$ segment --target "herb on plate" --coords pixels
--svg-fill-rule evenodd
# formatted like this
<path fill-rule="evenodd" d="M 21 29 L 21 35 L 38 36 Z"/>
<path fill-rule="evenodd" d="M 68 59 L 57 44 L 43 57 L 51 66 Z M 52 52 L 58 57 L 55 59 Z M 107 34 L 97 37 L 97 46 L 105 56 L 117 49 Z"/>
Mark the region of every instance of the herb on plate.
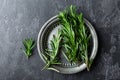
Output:
<path fill-rule="evenodd" d="M 76 8 L 73 6 L 69 6 L 71 7 L 67 9 L 62 12 L 60 12 L 59 17 L 61 24 L 63 25 L 61 30 L 62 32 L 62 36 L 64 43 L 63 41 L 63 45 L 66 50 L 66 52 L 64 54 L 65 58 L 70 62 L 75 62 L 83 60 L 81 61 L 85 63 L 86 63 L 87 67 L 87 70 L 89 70 L 91 62 L 90 61 L 88 58 L 88 48 L 89 42 L 91 35 L 90 35 L 88 30 L 84 23 L 83 15 L 82 13 L 78 14 L 77 15 Z"/>
<path fill-rule="evenodd" d="M 43 54 L 42 55 L 46 63 L 45 67 L 42 69 L 50 69 L 58 71 L 59 70 L 54 69 L 53 66 L 54 65 L 60 64 L 60 63 L 57 56 L 59 53 L 60 48 L 61 46 L 64 52 L 63 53 L 64 57 L 69 61 L 67 62 L 82 62 L 86 64 L 87 66 L 87 70 L 89 71 L 91 65 L 93 61 L 94 60 L 90 60 L 88 54 L 89 56 L 88 49 L 89 43 L 91 36 L 88 29 L 87 28 L 84 22 L 83 14 L 82 13 L 78 14 L 76 11 L 76 8 L 72 6 L 69 6 L 71 7 L 59 13 L 58 17 L 60 21 L 60 25 L 61 23 L 62 25 L 61 29 L 58 30 L 58 34 L 56 35 L 57 36 L 53 35 L 53 39 L 52 39 L 50 44 L 51 48 L 46 50 L 47 51 Z"/>

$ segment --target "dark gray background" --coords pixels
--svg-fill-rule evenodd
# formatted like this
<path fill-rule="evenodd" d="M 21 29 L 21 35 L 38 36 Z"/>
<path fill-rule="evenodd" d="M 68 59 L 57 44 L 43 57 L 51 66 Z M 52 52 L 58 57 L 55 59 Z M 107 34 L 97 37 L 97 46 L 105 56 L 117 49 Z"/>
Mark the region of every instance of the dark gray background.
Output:
<path fill-rule="evenodd" d="M 0 0 L 0 80 L 120 80 L 120 28 L 120 0 Z M 37 40 L 37 36 L 39 31 L 41 27 L 48 19 L 57 14 L 66 7 L 70 5 L 72 5 L 70 4 L 76 5 L 78 9 L 79 12 L 83 12 L 85 18 L 87 18 L 94 26 L 97 32 L 99 39 L 99 50 L 96 58 L 90 72 L 88 72 L 85 70 L 76 74 L 70 75 L 65 75 L 61 74 L 51 71 L 45 71 L 47 70 L 41 71 L 41 70 L 43 66 L 43 63 L 38 54 L 37 49 L 34 50 L 33 56 L 31 56 L 28 61 L 24 53 L 19 49 L 24 46 L 22 46 L 22 40 L 28 37 Z"/>

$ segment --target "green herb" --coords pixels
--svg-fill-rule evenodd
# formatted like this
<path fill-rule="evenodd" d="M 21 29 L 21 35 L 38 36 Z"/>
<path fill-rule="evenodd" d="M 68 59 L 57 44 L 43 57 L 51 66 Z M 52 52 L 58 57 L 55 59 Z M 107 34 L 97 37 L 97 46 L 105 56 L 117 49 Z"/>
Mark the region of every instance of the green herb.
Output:
<path fill-rule="evenodd" d="M 46 50 L 47 51 L 43 54 L 42 54 L 44 59 L 46 63 L 45 67 L 42 69 L 50 69 L 58 71 L 59 70 L 57 70 L 52 66 L 55 65 L 60 64 L 60 63 L 57 56 L 59 53 L 60 48 L 64 49 L 63 52 L 64 57 L 70 62 L 84 62 L 87 66 L 87 68 L 88 72 L 90 68 L 93 61 L 92 59 L 90 60 L 88 56 L 89 55 L 88 51 L 89 41 L 91 37 L 90 33 L 89 32 L 89 31 L 85 25 L 82 13 L 78 14 L 76 11 L 76 8 L 72 6 L 69 6 L 71 7 L 67 9 L 62 12 L 61 11 L 58 17 L 60 20 L 61 25 L 62 23 L 62 28 L 59 30 L 57 36 L 53 35 L 53 39 L 52 39 L 50 44 L 51 48 Z"/>
<path fill-rule="evenodd" d="M 90 36 L 89 32 L 84 23 L 82 12 L 81 14 L 77 14 L 76 12 L 76 8 L 72 6 L 69 6 L 71 7 L 62 12 L 60 12 L 59 17 L 60 21 L 63 26 L 62 27 L 62 36 L 64 43 L 63 41 L 63 45 L 66 51 L 64 54 L 66 59 L 71 62 L 81 61 L 81 60 L 86 63 L 88 71 L 90 67 L 89 65 L 90 61 L 89 63 L 90 60 L 88 58 L 88 48 L 90 37 Z"/>
<path fill-rule="evenodd" d="M 24 49 L 22 49 L 28 59 L 32 54 L 32 51 L 35 46 L 35 41 L 32 39 L 26 39 L 23 41 Z"/>
<path fill-rule="evenodd" d="M 61 34 L 60 30 L 58 30 L 58 34 L 56 35 L 57 36 L 53 35 L 53 38 L 50 43 L 51 48 L 46 50 L 45 54 L 42 54 L 44 59 L 46 62 L 46 64 L 44 68 L 42 69 L 55 69 L 51 66 L 53 65 L 60 64 L 60 63 L 57 57 L 58 53 L 60 47 L 59 47 L 61 39 Z"/>

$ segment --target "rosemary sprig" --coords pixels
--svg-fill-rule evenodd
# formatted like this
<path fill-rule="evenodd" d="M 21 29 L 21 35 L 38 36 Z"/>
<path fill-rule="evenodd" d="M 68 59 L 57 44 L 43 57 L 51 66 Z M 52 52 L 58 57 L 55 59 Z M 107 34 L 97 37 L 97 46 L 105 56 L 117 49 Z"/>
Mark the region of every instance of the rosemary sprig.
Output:
<path fill-rule="evenodd" d="M 22 49 L 28 59 L 32 54 L 32 51 L 35 46 L 35 41 L 34 40 L 30 38 L 31 39 L 26 39 L 23 41 L 24 49 Z"/>
<path fill-rule="evenodd" d="M 46 63 L 46 64 L 43 69 L 52 69 L 56 70 L 51 66 L 53 65 L 60 64 L 60 63 L 57 58 L 58 50 L 59 52 L 59 47 L 61 39 L 61 34 L 60 30 L 58 30 L 58 34 L 56 35 L 57 36 L 53 35 L 53 38 L 50 43 L 51 49 L 47 49 L 45 53 L 46 54 L 42 54 L 44 59 L 45 59 Z"/>
<path fill-rule="evenodd" d="M 78 30 L 77 28 L 78 33 L 81 33 L 77 35 L 80 35 L 76 38 L 79 38 L 77 40 L 79 43 L 79 47 L 80 55 L 82 59 L 82 61 L 84 61 L 85 62 L 87 66 L 87 70 L 89 71 L 90 66 L 88 66 L 92 63 L 90 61 L 89 63 L 88 52 L 88 48 L 89 42 L 91 35 L 89 34 L 87 29 L 84 24 L 83 16 L 81 13 L 78 17 L 80 24 Z"/>

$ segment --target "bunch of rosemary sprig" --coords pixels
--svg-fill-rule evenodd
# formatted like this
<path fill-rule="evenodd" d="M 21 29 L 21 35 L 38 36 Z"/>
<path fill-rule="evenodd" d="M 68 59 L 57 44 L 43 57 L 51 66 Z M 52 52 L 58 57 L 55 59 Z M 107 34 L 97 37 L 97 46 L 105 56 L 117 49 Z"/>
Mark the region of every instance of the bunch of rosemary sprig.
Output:
<path fill-rule="evenodd" d="M 61 30 L 62 32 L 62 37 L 64 40 L 64 44 L 63 42 L 64 47 L 66 50 L 65 55 L 66 53 L 67 60 L 71 61 L 69 62 L 73 62 L 80 61 L 81 60 L 87 64 L 87 67 L 88 71 L 91 64 L 89 64 L 90 60 L 89 62 L 88 55 L 88 48 L 90 36 L 91 35 L 87 32 L 89 32 L 87 28 L 85 26 L 82 13 L 81 14 L 77 14 L 76 12 L 76 8 L 72 6 L 70 6 L 70 8 L 64 11 L 59 14 L 59 18 L 63 26 Z"/>
<path fill-rule="evenodd" d="M 76 8 L 72 6 L 69 6 L 71 7 L 67 9 L 62 12 L 61 11 L 58 17 L 60 20 L 61 25 L 62 23 L 62 27 L 59 31 L 57 36 L 54 36 L 53 40 L 51 41 L 51 45 L 52 49 L 51 50 L 47 50 L 46 52 L 47 56 L 45 55 L 43 55 L 44 59 L 46 60 L 46 64 L 45 68 L 49 69 L 49 67 L 50 69 L 52 64 L 60 64 L 57 58 L 58 50 L 59 52 L 59 47 L 62 46 L 65 50 L 63 54 L 64 54 L 65 58 L 70 62 L 81 62 L 81 61 L 85 63 L 87 65 L 87 69 L 89 72 L 89 69 L 92 63 L 92 59 L 91 61 L 88 57 L 88 48 L 89 42 L 91 35 L 90 36 L 89 31 L 85 25 L 82 13 L 78 14 L 76 11 Z M 61 45 L 60 44 L 61 42 Z"/>

